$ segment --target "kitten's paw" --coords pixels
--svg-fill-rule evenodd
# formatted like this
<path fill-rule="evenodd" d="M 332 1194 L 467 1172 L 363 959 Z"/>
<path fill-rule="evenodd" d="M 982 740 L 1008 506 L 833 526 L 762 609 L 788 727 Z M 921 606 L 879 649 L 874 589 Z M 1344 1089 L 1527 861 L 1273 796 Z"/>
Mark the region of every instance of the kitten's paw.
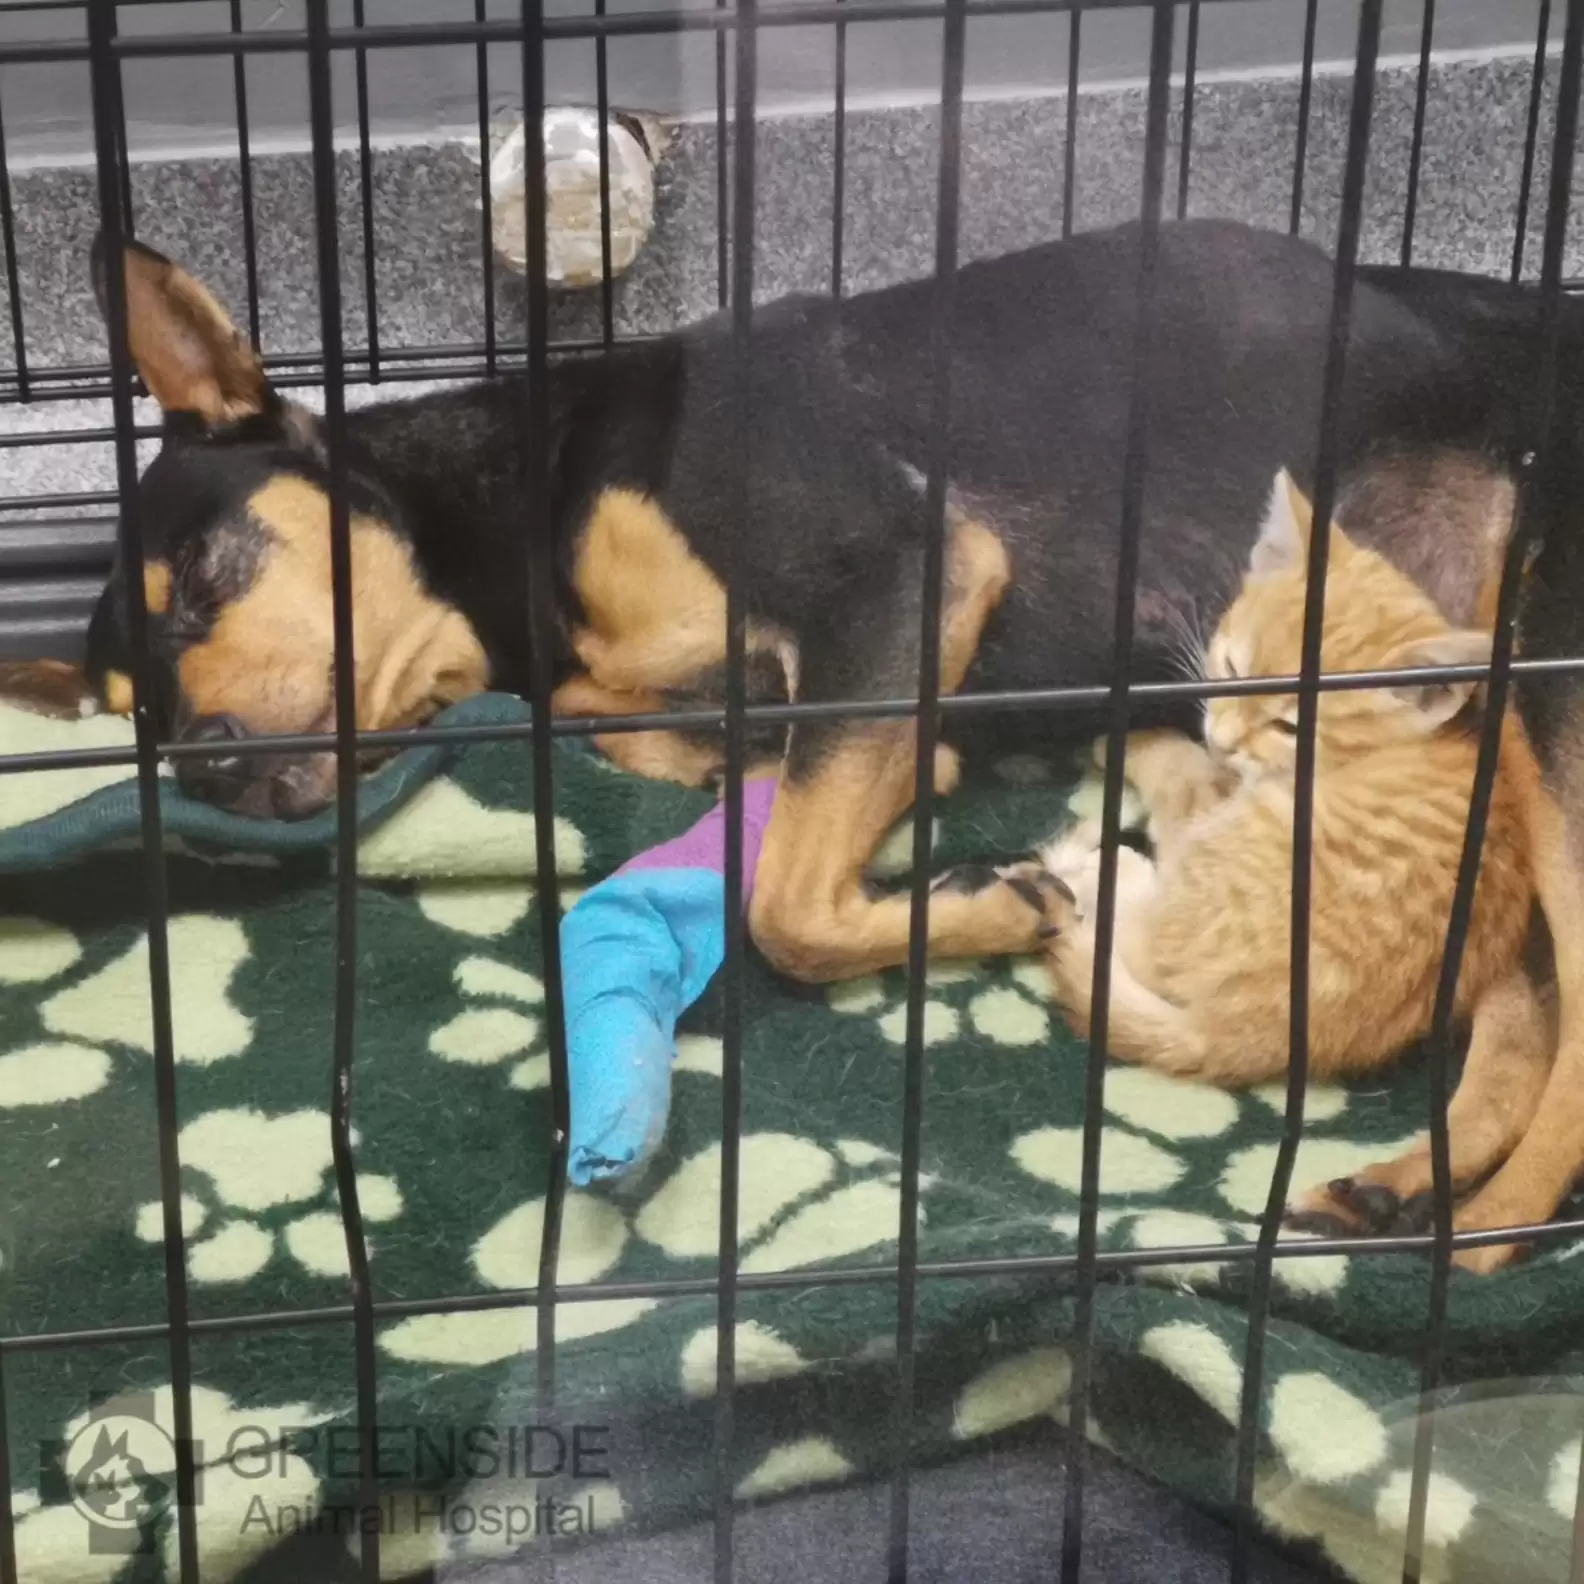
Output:
<path fill-rule="evenodd" d="M 1098 863 L 1101 841 L 1101 825 L 1097 818 L 1082 817 L 1042 846 L 1037 853 L 1038 862 L 1051 876 L 1074 892 L 1078 892 Z"/>

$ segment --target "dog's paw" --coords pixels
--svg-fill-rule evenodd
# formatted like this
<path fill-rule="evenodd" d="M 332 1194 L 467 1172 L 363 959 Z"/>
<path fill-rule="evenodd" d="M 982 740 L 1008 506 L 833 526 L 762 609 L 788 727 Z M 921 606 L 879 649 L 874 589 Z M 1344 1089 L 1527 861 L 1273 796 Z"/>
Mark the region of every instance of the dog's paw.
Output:
<path fill-rule="evenodd" d="M 1076 901 L 1072 888 L 1037 861 L 1022 861 L 1004 865 L 962 865 L 943 873 L 932 882 L 932 893 L 974 897 L 979 908 L 996 917 L 981 921 L 988 935 L 1006 943 L 995 949 L 1030 952 L 1059 933 L 1076 915 Z"/>
<path fill-rule="evenodd" d="M 1357 1177 L 1335 1178 L 1307 1192 L 1289 1209 L 1283 1223 L 1293 1230 L 1334 1238 L 1400 1234 L 1425 1230 L 1429 1225 L 1430 1205 L 1428 1195 L 1415 1195 L 1404 1201 L 1391 1186 Z"/>

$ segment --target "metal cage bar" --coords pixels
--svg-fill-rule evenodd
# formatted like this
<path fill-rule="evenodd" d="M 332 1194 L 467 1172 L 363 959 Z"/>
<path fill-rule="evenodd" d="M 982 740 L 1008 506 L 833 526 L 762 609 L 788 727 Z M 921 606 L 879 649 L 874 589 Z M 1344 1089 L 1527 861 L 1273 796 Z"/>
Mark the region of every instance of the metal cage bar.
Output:
<path fill-rule="evenodd" d="M 1436 18 L 1436 0 L 1423 0 L 1419 56 L 1416 79 L 1415 103 L 1400 258 L 1403 268 L 1409 267 L 1412 262 L 1423 155 L 1424 137 Z"/>
<path fill-rule="evenodd" d="M 1189 5 L 1182 104 L 1182 127 L 1179 161 L 1176 215 L 1179 220 L 1185 218 L 1188 212 L 1193 136 L 1193 127 L 1199 47 L 1201 8 L 1200 0 L 1192 0 Z"/>
<path fill-rule="evenodd" d="M 1064 240 L 1071 238 L 1075 222 L 1076 171 L 1081 45 L 1082 10 L 1074 9 L 1069 16 L 1063 171 L 1062 236 Z"/>
<path fill-rule="evenodd" d="M 936 235 L 929 336 L 930 397 L 922 527 L 923 560 L 912 805 L 912 842 L 905 1008 L 895 1340 L 897 1363 L 888 1544 L 888 1578 L 907 1578 L 917 1337 L 918 1224 L 924 1096 L 924 1019 L 928 948 L 929 870 L 932 843 L 935 757 L 940 689 L 941 607 L 944 589 L 947 478 L 950 462 L 952 396 L 951 363 L 960 227 L 962 116 L 966 46 L 966 17 L 961 0 L 953 0 L 942 29 L 942 87 L 938 129 Z"/>
<path fill-rule="evenodd" d="M 336 765 L 335 982 L 330 1123 L 333 1169 L 348 1261 L 355 1359 L 360 1572 L 367 1584 L 377 1584 L 381 1576 L 379 1525 L 362 1516 L 378 1512 L 377 1366 L 368 1255 L 351 1133 L 351 1118 L 356 1047 L 358 895 L 356 693 L 349 485 L 343 373 L 341 362 L 342 311 L 332 89 L 328 48 L 329 0 L 308 0 L 308 22 L 313 41 L 308 63 L 318 283 L 324 363 L 324 436 L 329 479 Z"/>
<path fill-rule="evenodd" d="M 531 776 L 535 814 L 535 875 L 541 924 L 541 961 L 545 990 L 545 1030 L 549 1062 L 548 1173 L 538 1261 L 535 1380 L 538 1409 L 543 1423 L 551 1423 L 555 1401 L 557 1281 L 565 1199 L 570 1110 L 564 999 L 558 922 L 560 883 L 555 854 L 554 797 L 550 711 L 551 636 L 554 619 L 554 571 L 551 542 L 542 520 L 549 500 L 548 363 L 548 292 L 546 246 L 544 109 L 544 0 L 521 0 L 519 13 L 524 41 L 520 62 L 524 125 L 528 359 L 522 481 L 527 535 L 525 566 L 531 657 Z"/>
<path fill-rule="evenodd" d="M 238 134 L 238 156 L 245 264 L 249 340 L 256 352 L 260 346 L 260 301 L 258 271 L 256 219 L 254 202 L 252 160 L 248 119 L 248 92 L 245 56 L 238 54 L 233 61 L 233 96 Z M 230 0 L 230 23 L 232 32 L 239 35 L 244 31 L 241 0 Z"/>
<path fill-rule="evenodd" d="M 358 160 L 361 221 L 364 253 L 363 268 L 369 382 L 377 386 L 381 378 L 377 273 L 374 227 L 373 176 L 373 154 L 370 138 L 370 101 L 368 79 L 368 50 L 359 47 L 354 53 L 358 138 Z M 352 0 L 354 29 L 364 29 L 364 0 Z"/>
<path fill-rule="evenodd" d="M 1083 1501 L 1088 1452 L 1087 1429 L 1092 1370 L 1091 1352 L 1097 1278 L 1099 1187 L 1104 1115 L 1104 1091 L 1126 738 L 1129 724 L 1136 598 L 1142 539 L 1148 452 L 1148 404 L 1144 392 L 1145 370 L 1154 332 L 1155 277 L 1165 178 L 1167 124 L 1175 13 L 1172 4 L 1160 4 L 1152 12 L 1149 83 L 1138 268 L 1134 289 L 1135 312 L 1113 627 L 1113 662 L 1101 827 L 1101 863 L 1096 915 L 1090 1026 L 1085 1075 L 1074 1348 L 1069 1417 L 1070 1433 L 1061 1556 L 1061 1584 L 1078 1584 L 1082 1561 Z"/>
<path fill-rule="evenodd" d="M 142 577 L 127 579 L 127 617 L 133 649 L 134 722 L 142 845 L 158 1131 L 161 1221 L 176 1463 L 177 1539 L 180 1584 L 198 1584 L 190 1319 L 181 1195 L 163 830 L 152 706 L 154 695 L 148 616 Z M 121 499 L 120 548 L 128 566 L 142 566 L 136 446 L 132 436 L 131 369 L 127 332 L 128 309 L 122 244 L 129 213 L 122 184 L 125 167 L 120 69 L 110 50 L 113 16 L 107 7 L 95 7 L 89 14 L 97 186 L 103 247 L 105 305 L 110 349 L 117 477 Z"/>
<path fill-rule="evenodd" d="M 1514 284 L 1522 279 L 1535 160 L 1546 71 L 1546 58 L 1549 41 L 1552 0 L 1540 0 L 1529 100 L 1526 118 L 1526 130 L 1510 278 Z"/>
<path fill-rule="evenodd" d="M 614 284 L 612 273 L 609 152 L 609 105 L 608 42 L 602 37 L 595 40 L 597 122 L 599 130 L 598 165 L 601 259 L 602 270 L 600 291 L 602 340 L 607 350 L 614 342 Z M 595 0 L 596 15 L 605 15 L 606 0 Z"/>
<path fill-rule="evenodd" d="M 742 532 L 752 513 L 751 450 L 755 431 L 752 384 L 758 38 L 755 28 L 745 26 L 736 32 L 734 100 L 731 128 L 731 208 L 729 301 L 731 310 L 734 454 L 729 480 L 734 502 L 725 547 L 726 682 L 723 889 L 722 1129 L 717 1248 L 715 1405 L 712 1474 L 713 1575 L 716 1584 L 730 1584 L 735 1575 L 736 1330 L 740 1281 L 739 1230 L 741 1170 L 742 1054 L 745 950 L 743 833 L 746 677 L 746 618 L 742 572 Z M 757 0 L 744 0 L 751 11 Z"/>
<path fill-rule="evenodd" d="M 493 207 L 493 190 L 490 171 L 491 153 L 490 86 L 488 44 L 481 40 L 475 45 L 476 103 L 479 147 L 481 231 L 480 254 L 484 317 L 483 357 L 485 377 L 492 378 L 497 374 L 497 344 Z M 487 18 L 487 0 L 474 0 L 475 22 L 482 24 Z"/>
<path fill-rule="evenodd" d="M 1529 442 L 1520 459 L 1512 528 L 1498 598 L 1490 681 L 1464 847 L 1449 922 L 1430 1035 L 1431 1083 L 1429 1128 L 1435 1238 L 1411 1473 L 1403 1584 L 1420 1584 L 1435 1426 L 1435 1402 L 1443 1370 L 1452 1248 L 1452 1182 L 1447 1116 L 1455 1002 L 1502 737 L 1514 643 L 1520 581 L 1527 559 L 1540 540 L 1534 496 L 1550 452 L 1559 358 L 1556 333 L 1578 127 L 1581 63 L 1584 59 L 1584 0 L 1568 0 L 1552 159 L 1541 282 L 1534 334 L 1533 363 L 1536 373 L 1526 415 Z"/>
<path fill-rule="evenodd" d="M 1301 650 L 1295 771 L 1289 1056 L 1283 1132 L 1261 1223 L 1250 1294 L 1248 1332 L 1239 1410 L 1235 1485 L 1236 1521 L 1231 1576 L 1234 1584 L 1247 1584 L 1251 1553 L 1255 1464 L 1264 1359 L 1276 1247 L 1303 1125 L 1309 1063 L 1310 915 L 1316 738 L 1326 573 L 1336 492 L 1341 406 L 1363 206 L 1383 0 L 1361 0 L 1340 222 L 1333 266 L 1333 298 L 1323 381 Z"/>
<path fill-rule="evenodd" d="M 1296 236 L 1301 230 L 1312 104 L 1319 0 L 1307 0 L 1303 40 L 1298 117 L 1289 220 L 1289 233 Z"/>
<path fill-rule="evenodd" d="M 846 194 L 847 110 L 847 74 L 848 30 L 845 21 L 835 23 L 833 159 L 831 266 L 831 295 L 839 299 L 843 293 Z"/>
<path fill-rule="evenodd" d="M 4 128 L 3 98 L 0 98 L 0 252 L 3 252 L 15 362 L 13 376 L 17 389 L 18 401 L 29 401 L 30 389 L 19 263 L 16 246 L 15 219 Z"/>

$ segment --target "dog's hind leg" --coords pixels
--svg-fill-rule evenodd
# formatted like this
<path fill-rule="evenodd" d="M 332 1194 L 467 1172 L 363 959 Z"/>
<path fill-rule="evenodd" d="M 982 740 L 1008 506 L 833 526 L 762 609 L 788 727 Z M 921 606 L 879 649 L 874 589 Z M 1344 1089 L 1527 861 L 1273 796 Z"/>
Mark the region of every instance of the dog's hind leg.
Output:
<path fill-rule="evenodd" d="M 1569 725 L 1561 728 L 1559 742 L 1551 748 L 1549 773 L 1531 778 L 1528 828 L 1537 892 L 1551 936 L 1557 976 L 1558 1024 L 1556 1055 L 1532 1123 L 1502 1168 L 1454 1218 L 1457 1231 L 1481 1231 L 1541 1223 L 1551 1218 L 1584 1170 L 1584 757 L 1584 734 Z M 1520 1255 L 1519 1245 L 1498 1244 L 1458 1251 L 1454 1258 L 1463 1268 L 1482 1273 L 1494 1272 Z"/>
<path fill-rule="evenodd" d="M 1462 1076 L 1446 1115 L 1452 1191 L 1463 1192 L 1506 1158 L 1531 1126 L 1540 1105 L 1555 1047 L 1553 1026 L 1530 976 L 1521 966 L 1489 989 L 1475 1006 L 1470 1044 Z M 1299 1200 L 1289 1224 L 1328 1235 L 1425 1231 L 1431 1227 L 1433 1173 L 1427 1134 L 1401 1155 L 1316 1188 Z"/>
<path fill-rule="evenodd" d="M 748 921 L 754 942 L 777 969 L 806 982 L 830 982 L 901 964 L 907 959 L 911 910 L 908 893 L 874 897 L 864 887 L 864 867 L 913 798 L 917 733 L 912 720 L 796 727 L 761 851 Z M 1004 871 L 942 876 L 931 892 L 928 910 L 928 950 L 932 956 L 985 956 L 1034 950 L 1070 900 L 1040 866 L 1029 862 Z M 1006 551 L 990 529 L 960 518 L 950 527 L 940 650 L 940 691 L 956 692 L 978 648 L 981 632 L 1010 582 Z M 804 697 L 842 697 L 842 644 L 803 644 Z M 894 632 L 901 612 L 918 608 L 900 599 L 880 601 L 872 619 Z M 936 780 L 952 778 L 956 762 L 946 753 L 936 758 Z"/>

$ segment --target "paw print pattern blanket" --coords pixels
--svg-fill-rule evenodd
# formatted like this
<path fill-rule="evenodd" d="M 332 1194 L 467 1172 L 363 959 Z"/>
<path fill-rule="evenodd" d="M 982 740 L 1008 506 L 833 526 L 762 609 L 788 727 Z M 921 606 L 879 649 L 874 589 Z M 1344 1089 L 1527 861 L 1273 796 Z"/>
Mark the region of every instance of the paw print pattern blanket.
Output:
<path fill-rule="evenodd" d="M 507 1552 L 550 1530 L 559 1540 L 687 1523 L 712 1511 L 717 1337 L 715 1299 L 614 1296 L 557 1307 L 553 1402 L 542 1400 L 536 1311 L 519 1305 L 432 1313 L 434 1299 L 495 1297 L 534 1286 L 547 1187 L 549 1096 L 528 747 L 519 742 L 409 753 L 366 787 L 359 858 L 355 1132 L 375 1300 L 384 1572 L 392 1578 Z M 172 1419 L 144 902 L 135 788 L 115 766 L 0 780 L 0 1329 L 16 1551 L 27 1584 L 175 1578 Z M 200 809 L 163 781 L 180 1152 L 203 1578 L 229 1581 L 306 1529 L 346 1557 L 341 1504 L 355 1475 L 353 1350 L 345 1312 L 249 1332 L 224 1328 L 225 1318 L 346 1306 L 349 1288 L 328 1131 L 334 982 L 333 819 L 276 827 Z M 738 1393 L 730 1478 L 741 1503 L 890 1473 L 896 1385 L 894 1287 L 820 1284 L 823 1270 L 893 1262 L 899 1217 L 905 975 L 893 972 L 819 991 L 783 982 L 751 952 L 746 966 L 739 1235 L 745 1273 L 798 1272 L 808 1282 L 742 1291 L 735 1335 Z M 1101 1275 L 1088 1436 L 1211 1509 L 1230 1506 L 1251 1268 L 1235 1251 L 1255 1235 L 1281 1130 L 1279 1094 L 1228 1094 L 1113 1065 L 1106 1075 L 1100 1219 L 1102 1249 L 1197 1248 L 1194 1258 Z M 1429 1283 L 1423 1257 L 1342 1255 L 1279 1260 L 1260 1401 L 1255 1507 L 1270 1532 L 1311 1542 L 1360 1584 L 1401 1578 Z M 1563 1243 L 1496 1278 L 1453 1277 L 1420 1576 L 1526 1584 L 1565 1577 L 1584 1414 L 1584 1263 Z M 1075 1250 L 1085 1051 L 1052 1013 L 1036 961 L 936 965 L 927 984 L 920 1248 L 926 1262 Z M 920 1281 L 912 1453 L 927 1462 L 1070 1416 L 1076 1286 L 1055 1275 Z M 719 986 L 683 1019 L 667 1137 L 641 1179 L 567 1195 L 560 1260 L 563 1284 L 711 1277 L 716 1269 L 722 1097 Z M 570 745 L 555 750 L 555 817 L 563 900 L 701 818 L 709 796 L 635 779 Z M 936 864 L 1014 859 L 1062 823 L 1075 780 L 1064 766 L 1016 760 L 937 805 Z M 1424 1063 L 1411 1057 L 1390 1077 L 1310 1092 L 1294 1191 L 1399 1148 L 1427 1116 Z M 56 722 L 0 715 L 0 750 L 101 747 L 129 740 L 120 721 Z M 22 1338 L 112 1325 L 156 1327 L 115 1344 L 34 1350 Z M 512 700 L 483 699 L 453 719 L 521 718 Z M 876 866 L 895 882 L 910 858 L 907 827 Z"/>

